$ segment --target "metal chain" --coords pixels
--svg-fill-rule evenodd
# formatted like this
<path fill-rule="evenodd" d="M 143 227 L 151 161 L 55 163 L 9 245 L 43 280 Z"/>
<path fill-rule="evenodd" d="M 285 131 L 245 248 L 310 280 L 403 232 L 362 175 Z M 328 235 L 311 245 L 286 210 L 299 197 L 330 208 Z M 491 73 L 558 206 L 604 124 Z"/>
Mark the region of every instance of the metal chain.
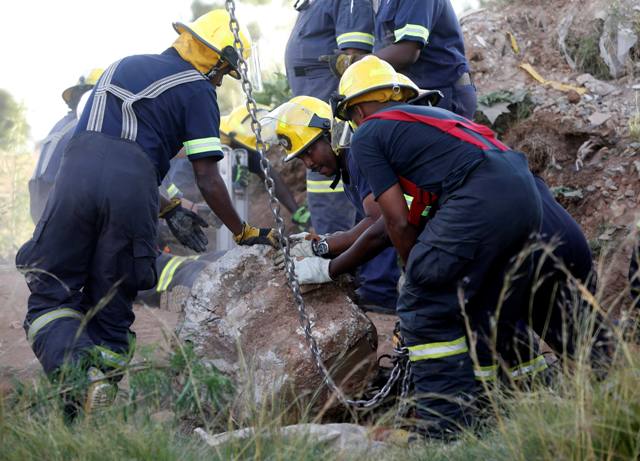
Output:
<path fill-rule="evenodd" d="M 230 28 L 234 36 L 234 46 L 238 54 L 238 71 L 241 77 L 242 87 L 247 99 L 246 103 L 251 119 L 251 126 L 256 138 L 256 147 L 260 157 L 260 165 L 265 178 L 264 182 L 269 198 L 270 207 L 275 221 L 278 237 L 284 256 L 285 265 L 284 269 L 287 280 L 295 301 L 299 316 L 300 323 L 315 363 L 322 375 L 325 383 L 343 405 L 361 408 L 371 408 L 380 403 L 389 393 L 393 385 L 398 379 L 402 370 L 402 360 L 398 361 L 394 367 L 389 380 L 381 390 L 371 400 L 349 400 L 335 382 L 323 362 L 316 340 L 312 334 L 311 320 L 306 310 L 290 251 L 289 241 L 285 233 L 285 224 L 280 212 L 281 208 L 279 200 L 275 197 L 275 188 L 271 173 L 271 165 L 266 153 L 268 148 L 262 137 L 260 124 L 257 117 L 257 105 L 253 95 L 253 87 L 248 78 L 248 66 L 244 56 L 244 46 L 240 39 L 240 29 L 235 12 L 235 0 L 225 0 L 225 7 L 230 16 Z"/>

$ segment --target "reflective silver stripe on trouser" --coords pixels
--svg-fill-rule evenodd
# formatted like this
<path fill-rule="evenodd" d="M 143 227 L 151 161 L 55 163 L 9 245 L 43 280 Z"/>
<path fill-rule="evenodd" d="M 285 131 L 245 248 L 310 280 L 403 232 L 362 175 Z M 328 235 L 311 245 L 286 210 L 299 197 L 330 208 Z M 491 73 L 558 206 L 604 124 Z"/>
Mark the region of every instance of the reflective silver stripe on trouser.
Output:
<path fill-rule="evenodd" d="M 518 365 L 510 369 L 509 370 L 512 379 L 517 380 L 529 375 L 533 375 L 548 368 L 545 358 L 541 354 L 534 359 L 524 363 Z"/>
<path fill-rule="evenodd" d="M 45 138 L 42 142 L 41 159 L 39 167 L 34 176 L 39 177 L 44 174 L 53 154 L 55 151 L 60 140 L 68 133 L 70 129 L 74 127 L 78 120 L 74 119 L 64 126 L 60 131 Z"/>
<path fill-rule="evenodd" d="M 87 131 L 101 131 L 106 106 L 107 88 L 110 84 L 115 71 L 121 60 L 118 60 L 108 67 L 99 80 L 94 90 L 93 101 L 87 125 Z"/>
<path fill-rule="evenodd" d="M 28 341 L 32 344 L 38 332 L 52 321 L 62 318 L 74 318 L 80 320 L 85 316 L 80 312 L 70 308 L 60 308 L 48 312 L 39 316 L 30 324 L 27 335 Z"/>

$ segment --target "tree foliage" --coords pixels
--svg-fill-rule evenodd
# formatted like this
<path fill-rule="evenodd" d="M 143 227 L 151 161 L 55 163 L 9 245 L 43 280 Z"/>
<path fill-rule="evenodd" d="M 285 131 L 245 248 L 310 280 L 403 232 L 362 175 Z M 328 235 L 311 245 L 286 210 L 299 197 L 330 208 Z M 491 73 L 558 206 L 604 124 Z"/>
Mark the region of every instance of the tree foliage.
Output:
<path fill-rule="evenodd" d="M 255 93 L 255 98 L 258 103 L 271 107 L 276 107 L 291 99 L 292 94 L 285 74 L 279 71 L 275 71 L 268 79 L 263 82 L 263 91 L 261 92 Z"/>
<path fill-rule="evenodd" d="M 23 147 L 28 137 L 29 129 L 24 112 L 24 107 L 16 101 L 12 95 L 4 89 L 0 89 L 0 150 L 14 150 Z"/>

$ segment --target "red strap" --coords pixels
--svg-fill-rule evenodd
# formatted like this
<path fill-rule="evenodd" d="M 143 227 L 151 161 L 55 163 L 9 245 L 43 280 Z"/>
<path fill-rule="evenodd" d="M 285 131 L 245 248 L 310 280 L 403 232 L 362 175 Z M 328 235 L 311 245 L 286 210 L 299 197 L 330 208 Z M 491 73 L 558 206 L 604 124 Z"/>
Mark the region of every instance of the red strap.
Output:
<path fill-rule="evenodd" d="M 502 151 L 507 151 L 508 147 L 495 138 L 495 133 L 486 126 L 464 119 L 439 119 L 439 118 L 415 114 L 400 110 L 391 110 L 372 114 L 364 119 L 363 123 L 371 119 L 377 119 L 416 122 L 420 122 L 436 128 L 457 138 L 474 145 L 486 151 L 489 147 L 464 130 L 459 127 L 461 126 L 481 136 L 487 141 Z"/>
<path fill-rule="evenodd" d="M 405 194 L 410 195 L 413 199 L 409 209 L 408 222 L 418 227 L 420 224 L 422 214 L 426 207 L 434 204 L 437 200 L 437 195 L 420 188 L 413 182 L 403 177 L 399 177 L 399 183 Z"/>

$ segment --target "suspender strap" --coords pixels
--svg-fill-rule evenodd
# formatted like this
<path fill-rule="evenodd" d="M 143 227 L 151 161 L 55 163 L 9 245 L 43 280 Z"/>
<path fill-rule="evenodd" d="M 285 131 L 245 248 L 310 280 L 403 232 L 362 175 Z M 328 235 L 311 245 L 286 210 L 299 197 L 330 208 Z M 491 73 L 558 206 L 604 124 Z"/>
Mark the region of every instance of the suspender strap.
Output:
<path fill-rule="evenodd" d="M 422 214 L 426 207 L 433 205 L 437 200 L 437 195 L 420 188 L 414 183 L 403 177 L 399 177 L 399 183 L 405 194 L 410 195 L 413 199 L 410 205 L 408 219 L 409 223 L 416 226 L 420 225 Z"/>
<path fill-rule="evenodd" d="M 136 94 L 126 89 L 111 83 L 115 71 L 120 61 L 110 66 L 98 83 L 95 92 L 87 129 L 93 131 L 101 131 L 105 113 L 107 92 L 122 100 L 122 123 L 121 138 L 132 141 L 136 141 L 138 123 L 133 104 L 142 99 L 152 99 L 157 97 L 165 91 L 182 84 L 205 79 L 203 75 L 194 69 L 172 74 L 154 82 Z"/>
<path fill-rule="evenodd" d="M 43 140 L 40 160 L 33 178 L 41 177 L 44 174 L 51 159 L 60 141 L 77 123 L 77 119 L 74 119 L 69 122 L 59 131 L 47 137 Z"/>
<path fill-rule="evenodd" d="M 363 122 L 373 119 L 392 120 L 398 121 L 419 122 L 436 128 L 444 132 L 484 150 L 496 148 L 502 151 L 507 151 L 508 147 L 496 139 L 494 132 L 484 125 L 478 124 L 463 118 L 454 118 L 444 119 L 412 113 L 401 110 L 391 110 L 369 115 Z"/>

